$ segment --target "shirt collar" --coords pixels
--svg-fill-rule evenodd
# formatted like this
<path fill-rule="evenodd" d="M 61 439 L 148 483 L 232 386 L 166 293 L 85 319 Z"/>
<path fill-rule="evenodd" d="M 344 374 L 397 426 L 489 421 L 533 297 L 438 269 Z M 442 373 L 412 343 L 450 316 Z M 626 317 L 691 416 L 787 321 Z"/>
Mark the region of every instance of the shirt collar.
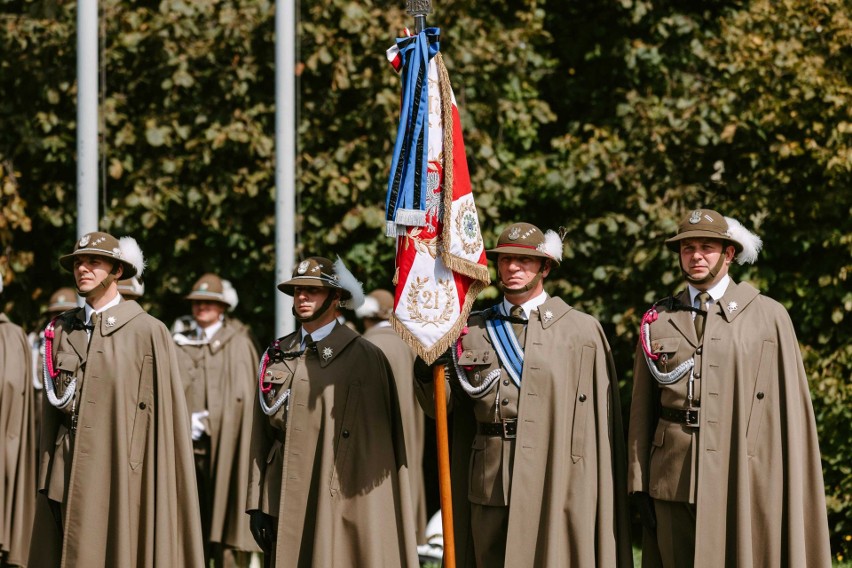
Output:
<path fill-rule="evenodd" d="M 115 297 L 108 303 L 103 307 L 97 310 L 91 307 L 88 303 L 84 304 L 85 314 L 85 324 L 88 325 L 91 323 L 91 317 L 92 313 L 102 313 L 110 308 L 115 306 L 119 304 L 122 300 L 122 296 L 117 293 Z"/>
<path fill-rule="evenodd" d="M 730 277 L 726 274 L 718 283 L 706 291 L 711 295 L 711 301 L 714 303 L 722 298 L 730 282 Z M 690 296 L 690 305 L 695 305 L 696 296 L 701 292 L 689 283 L 688 285 L 688 289 Z"/>
<path fill-rule="evenodd" d="M 529 319 L 530 313 L 537 308 L 547 300 L 547 294 L 543 291 L 541 294 L 529 300 L 521 305 L 526 319 Z M 508 314 L 514 306 L 504 296 L 503 307 L 506 313 Z"/>
<path fill-rule="evenodd" d="M 327 337 L 338 323 L 336 319 L 325 325 L 310 333 L 312 340 L 316 343 Z M 304 348 L 305 337 L 308 333 L 303 326 L 301 329 L 301 343 Z"/>
<path fill-rule="evenodd" d="M 222 328 L 224 316 L 220 316 L 219 320 L 206 328 L 201 328 L 201 332 L 204 338 L 208 340 L 212 339 L 218 331 Z"/>

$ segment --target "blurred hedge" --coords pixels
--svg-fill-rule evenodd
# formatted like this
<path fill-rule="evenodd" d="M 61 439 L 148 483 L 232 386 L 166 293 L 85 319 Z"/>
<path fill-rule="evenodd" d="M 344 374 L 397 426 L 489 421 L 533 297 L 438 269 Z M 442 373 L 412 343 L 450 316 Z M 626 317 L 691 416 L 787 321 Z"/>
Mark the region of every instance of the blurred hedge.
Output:
<path fill-rule="evenodd" d="M 437 0 L 429 24 L 442 26 L 442 46 L 461 111 L 473 183 L 487 240 L 515 219 L 568 229 L 567 263 L 550 279 L 550 290 L 601 319 L 611 339 L 622 378 L 622 398 L 629 403 L 633 346 L 640 314 L 653 299 L 672 292 L 680 285 L 675 258 L 661 245 L 685 211 L 698 206 L 712 207 L 743 221 L 762 236 L 766 246 L 756 266 L 736 270 L 734 277 L 751 281 L 790 310 L 802 344 L 820 430 L 834 552 L 849 556 L 852 515 L 850 500 L 850 373 L 852 158 L 852 25 L 847 4 L 841 0 L 712 1 L 704 2 L 620 0 L 576 2 Z M 212 269 L 235 282 L 242 298 L 236 313 L 264 339 L 272 334 L 274 249 L 274 3 L 267 0 L 100 1 L 103 57 L 101 229 L 137 237 L 149 257 L 144 305 L 167 322 L 188 310 L 181 298 L 197 275 Z M 389 287 L 394 245 L 382 236 L 384 191 L 399 101 L 399 82 L 383 56 L 401 27 L 411 24 L 402 2 L 324 0 L 300 3 L 298 75 L 298 252 L 342 255 L 368 287 Z M 5 311 L 27 326 L 34 324 L 47 295 L 71 279 L 57 268 L 57 253 L 71 249 L 75 236 L 75 3 L 64 0 L 0 0 L 0 269 L 7 287 L 2 299 Z"/>

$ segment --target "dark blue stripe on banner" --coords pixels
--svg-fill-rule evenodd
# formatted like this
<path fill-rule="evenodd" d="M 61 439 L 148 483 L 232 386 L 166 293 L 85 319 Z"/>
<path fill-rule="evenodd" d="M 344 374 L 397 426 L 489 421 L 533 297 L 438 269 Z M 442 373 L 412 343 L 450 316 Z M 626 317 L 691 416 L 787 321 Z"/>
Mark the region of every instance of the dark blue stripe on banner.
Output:
<path fill-rule="evenodd" d="M 397 42 L 402 62 L 403 93 L 400 114 L 400 121 L 396 137 L 386 200 L 386 221 L 393 221 L 399 209 L 410 209 L 425 210 L 427 179 L 428 159 L 428 61 L 439 52 L 440 29 L 428 28 L 416 36 L 399 38 Z"/>

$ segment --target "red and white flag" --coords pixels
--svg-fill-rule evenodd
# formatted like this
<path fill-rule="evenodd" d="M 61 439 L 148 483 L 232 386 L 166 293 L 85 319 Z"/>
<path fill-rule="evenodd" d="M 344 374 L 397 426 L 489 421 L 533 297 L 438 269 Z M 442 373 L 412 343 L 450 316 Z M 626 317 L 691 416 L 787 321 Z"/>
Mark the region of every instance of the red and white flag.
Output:
<path fill-rule="evenodd" d="M 394 312 L 391 322 L 395 330 L 426 362 L 431 363 L 455 342 L 466 322 L 475 298 L 490 282 L 484 246 L 470 181 L 460 120 L 455 98 L 440 53 L 435 53 L 428 61 L 428 78 L 427 126 L 423 127 L 422 146 L 426 153 L 425 186 L 422 204 L 423 216 L 399 216 L 390 222 L 397 239 Z M 388 51 L 388 58 L 399 72 L 406 63 L 395 46 Z M 400 137 L 404 128 L 411 130 L 414 119 L 409 117 L 409 124 L 400 124 Z M 419 35 L 426 40 L 425 32 Z"/>

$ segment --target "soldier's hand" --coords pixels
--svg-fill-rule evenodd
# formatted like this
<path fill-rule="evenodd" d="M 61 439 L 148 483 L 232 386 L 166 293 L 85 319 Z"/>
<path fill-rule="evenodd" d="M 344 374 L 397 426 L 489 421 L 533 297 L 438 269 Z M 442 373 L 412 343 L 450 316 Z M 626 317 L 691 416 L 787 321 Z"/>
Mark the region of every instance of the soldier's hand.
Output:
<path fill-rule="evenodd" d="M 435 360 L 435 362 L 430 365 L 425 362 L 422 358 L 418 356 L 415 361 L 414 368 L 414 375 L 416 379 L 422 383 L 428 383 L 432 382 L 434 376 L 433 369 L 440 364 L 452 369 L 453 362 L 451 350 L 454 347 L 450 347 Z"/>
<path fill-rule="evenodd" d="M 276 536 L 274 518 L 258 510 L 253 510 L 249 512 L 250 520 L 250 530 L 257 544 L 267 555 L 271 549 Z"/>
<path fill-rule="evenodd" d="M 206 423 L 206 419 L 209 415 L 209 410 L 204 410 L 199 412 L 195 412 L 191 414 L 191 436 L 193 441 L 198 441 L 207 430 Z"/>
<path fill-rule="evenodd" d="M 639 512 L 641 521 L 643 526 L 652 533 L 656 533 L 656 528 L 657 524 L 653 499 L 647 492 L 635 492 L 632 496 L 635 505 Z"/>

